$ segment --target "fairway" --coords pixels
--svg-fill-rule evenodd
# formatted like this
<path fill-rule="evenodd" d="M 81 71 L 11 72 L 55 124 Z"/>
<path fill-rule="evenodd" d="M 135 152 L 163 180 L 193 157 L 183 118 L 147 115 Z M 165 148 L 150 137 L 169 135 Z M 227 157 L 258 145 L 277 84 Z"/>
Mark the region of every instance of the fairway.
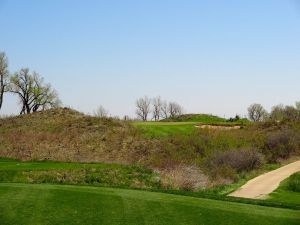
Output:
<path fill-rule="evenodd" d="M 64 224 L 126 224 L 130 225 L 139 224 L 151 224 L 155 225 L 162 224 L 204 224 L 208 225 L 225 224 L 245 224 L 249 225 L 254 224 L 277 224 L 288 225 L 299 224 L 300 219 L 300 215 L 299 211 L 287 209 L 281 209 L 212 200 L 166 194 L 132 190 L 105 188 L 50 185 L 10 184 L 0 184 L 0 218 L 1 224 L 9 224 L 13 225 L 18 224 L 41 224 L 45 225 Z"/>
<path fill-rule="evenodd" d="M 152 137 L 162 137 L 174 134 L 191 134 L 194 130 L 198 129 L 195 127 L 198 123 L 196 122 L 133 122 L 134 126 L 143 130 L 147 136 Z"/>

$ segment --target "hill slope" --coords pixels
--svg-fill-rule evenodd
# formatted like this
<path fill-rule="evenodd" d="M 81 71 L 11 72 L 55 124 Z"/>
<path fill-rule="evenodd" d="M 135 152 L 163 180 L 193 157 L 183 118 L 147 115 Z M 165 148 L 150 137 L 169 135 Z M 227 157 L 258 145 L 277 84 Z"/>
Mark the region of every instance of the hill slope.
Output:
<path fill-rule="evenodd" d="M 23 160 L 47 160 L 84 162 L 103 161 L 126 162 L 132 160 L 133 156 L 128 153 L 128 149 L 134 149 L 133 143 L 138 145 L 139 139 L 134 129 L 126 123 L 120 121 L 109 119 L 102 119 L 85 115 L 73 110 L 65 108 L 60 108 L 21 116 L 8 118 L 0 120 L 0 157 L 16 158 Z"/>
<path fill-rule="evenodd" d="M 216 116 L 205 114 L 182 114 L 184 115 L 177 116 L 175 117 L 162 120 L 164 122 L 191 122 L 208 123 L 219 123 L 226 122 L 226 120 L 227 119 Z"/>

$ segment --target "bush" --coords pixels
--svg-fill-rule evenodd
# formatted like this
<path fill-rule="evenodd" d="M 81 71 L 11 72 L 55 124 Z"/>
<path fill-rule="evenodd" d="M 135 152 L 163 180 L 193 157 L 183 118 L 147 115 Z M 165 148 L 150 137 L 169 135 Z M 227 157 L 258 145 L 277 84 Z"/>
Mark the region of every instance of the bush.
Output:
<path fill-rule="evenodd" d="M 223 176 L 233 179 L 234 175 L 233 170 L 237 172 L 250 171 L 257 168 L 261 167 L 263 163 L 263 156 L 257 150 L 247 149 L 240 150 L 232 150 L 225 152 L 217 152 L 211 156 L 206 160 L 206 164 L 208 168 L 214 177 Z M 229 176 L 225 174 L 231 174 Z"/>
<path fill-rule="evenodd" d="M 283 129 L 285 130 L 277 131 L 268 135 L 265 142 L 264 149 L 264 154 L 268 157 L 268 161 L 272 162 L 276 162 L 280 159 L 286 159 L 292 155 L 299 147 L 299 140 L 297 136 L 299 136 L 295 131 L 291 130 Z"/>

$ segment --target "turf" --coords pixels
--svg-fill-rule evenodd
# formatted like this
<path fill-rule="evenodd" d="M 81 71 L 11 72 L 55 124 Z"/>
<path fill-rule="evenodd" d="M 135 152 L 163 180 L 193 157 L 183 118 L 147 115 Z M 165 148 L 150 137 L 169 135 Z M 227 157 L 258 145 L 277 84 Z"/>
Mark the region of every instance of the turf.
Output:
<path fill-rule="evenodd" d="M 279 187 L 272 193 L 270 195 L 270 200 L 278 202 L 293 204 L 300 206 L 300 172 L 297 173 L 291 176 L 282 182 L 281 183 Z"/>
<path fill-rule="evenodd" d="M 2 225 L 28 224 L 32 225 L 37 224 L 50 225 L 61 224 L 128 224 L 132 225 L 137 224 L 153 224 L 157 225 L 162 224 L 204 224 L 208 225 L 223 224 L 248 224 L 246 225 L 256 224 L 273 225 L 277 224 L 288 225 L 299 224 L 300 219 L 300 215 L 299 211 L 287 209 L 282 209 L 227 202 L 160 193 L 147 192 L 143 191 L 106 188 L 50 185 L 8 184 L 0 184 L 0 220 Z"/>
<path fill-rule="evenodd" d="M 171 118 L 165 119 L 162 121 L 177 122 L 190 122 L 211 123 L 226 122 L 226 119 L 217 116 L 205 114 L 185 114 Z"/>
<path fill-rule="evenodd" d="M 140 128 L 147 135 L 145 136 L 154 137 L 161 137 L 168 136 L 174 134 L 190 134 L 196 129 L 195 126 L 198 123 L 192 122 L 135 122 L 132 124 L 136 127 Z"/>

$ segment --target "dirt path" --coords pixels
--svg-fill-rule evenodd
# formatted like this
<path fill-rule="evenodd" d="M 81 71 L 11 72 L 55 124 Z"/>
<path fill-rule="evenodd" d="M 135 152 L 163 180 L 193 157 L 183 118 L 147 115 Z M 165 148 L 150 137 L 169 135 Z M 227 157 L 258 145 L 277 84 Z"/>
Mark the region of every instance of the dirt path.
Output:
<path fill-rule="evenodd" d="M 262 199 L 266 198 L 268 194 L 272 192 L 279 186 L 280 182 L 287 178 L 294 173 L 300 171 L 300 160 L 295 162 L 279 168 L 270 172 L 263 174 L 249 181 L 244 185 L 233 193 L 229 194 L 229 196 L 258 199 Z"/>

